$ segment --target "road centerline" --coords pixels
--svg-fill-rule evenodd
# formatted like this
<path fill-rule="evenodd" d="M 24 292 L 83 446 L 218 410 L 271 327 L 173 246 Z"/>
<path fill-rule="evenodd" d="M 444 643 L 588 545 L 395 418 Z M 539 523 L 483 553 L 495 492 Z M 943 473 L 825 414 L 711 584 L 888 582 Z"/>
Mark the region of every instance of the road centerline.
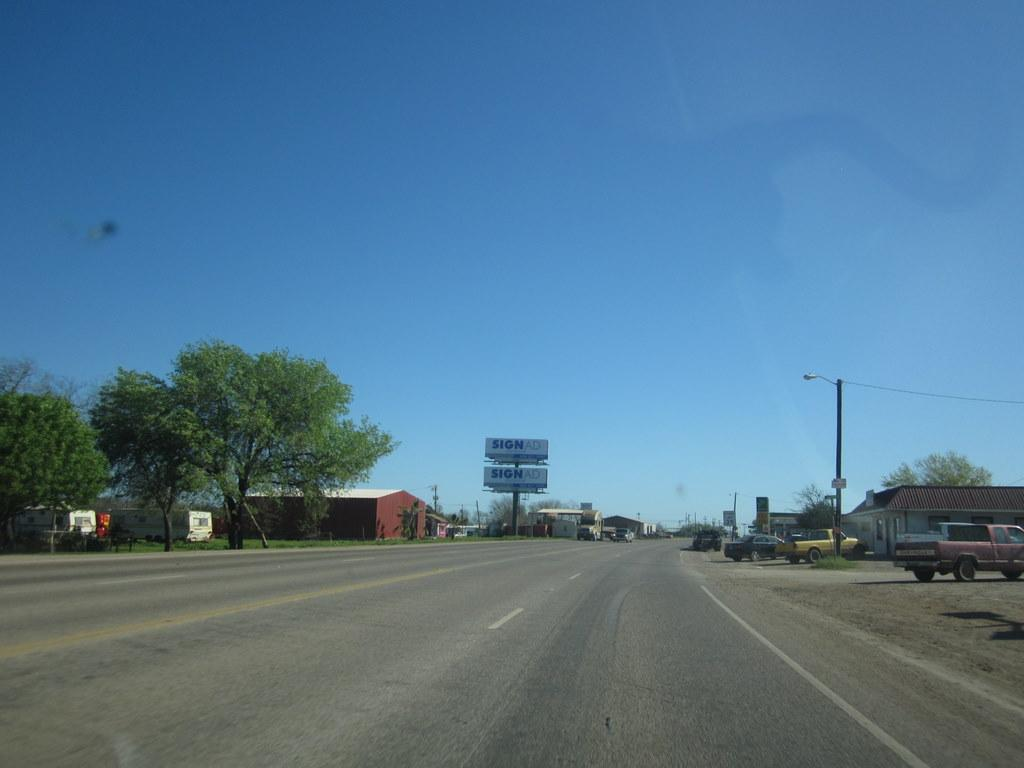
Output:
<path fill-rule="evenodd" d="M 111 585 L 135 583 L 187 578 L 185 574 L 176 574 L 172 575 L 141 577 L 132 577 L 117 579 L 102 580 L 94 582 L 95 586 L 106 585 Z"/>
<path fill-rule="evenodd" d="M 517 616 L 525 610 L 521 607 L 515 609 L 494 623 L 488 626 L 489 631 L 498 629 L 506 623 Z"/>
<path fill-rule="evenodd" d="M 156 618 L 149 620 L 86 630 L 66 635 L 27 641 L 0 647 L 0 660 L 15 658 L 29 654 L 62 649 L 86 642 L 124 637 L 141 632 L 156 630 L 316 599 L 335 596 L 424 579 L 505 562 L 551 556 L 564 553 L 567 549 L 554 549 L 543 552 L 539 552 L 436 568 L 395 576 L 358 582 L 351 582 L 309 591 L 282 595 L 237 605 L 230 605 L 219 608 Z"/>

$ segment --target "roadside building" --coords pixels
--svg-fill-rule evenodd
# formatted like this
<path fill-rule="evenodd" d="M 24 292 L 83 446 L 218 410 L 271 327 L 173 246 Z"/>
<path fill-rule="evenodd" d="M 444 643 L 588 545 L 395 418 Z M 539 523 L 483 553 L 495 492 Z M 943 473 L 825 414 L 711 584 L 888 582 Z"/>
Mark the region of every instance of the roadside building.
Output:
<path fill-rule="evenodd" d="M 594 514 L 591 512 L 577 509 L 555 508 L 543 508 L 541 509 L 527 513 L 527 522 L 532 525 L 537 524 L 550 524 L 557 520 L 574 522 L 578 525 L 581 519 L 584 514 Z"/>
<path fill-rule="evenodd" d="M 433 512 L 425 512 L 425 537 L 445 538 L 448 536 L 449 528 L 452 527 L 450 521 L 446 518 Z"/>
<path fill-rule="evenodd" d="M 792 530 L 798 527 L 796 513 L 785 512 L 779 513 L 769 513 L 769 533 L 782 538 Z M 756 521 L 752 527 L 756 529 Z"/>
<path fill-rule="evenodd" d="M 843 517 L 843 531 L 864 542 L 877 556 L 892 557 L 897 537 L 906 533 L 924 533 L 937 529 L 940 522 L 986 523 L 1019 525 L 1024 526 L 1024 487 L 1016 486 L 899 486 L 876 492 L 868 490 L 865 500 Z"/>
<path fill-rule="evenodd" d="M 603 523 L 605 531 L 612 530 L 616 528 L 626 528 L 632 531 L 637 537 L 654 535 L 656 528 L 656 524 L 646 522 L 639 519 L 635 519 L 617 515 L 604 517 Z"/>
<path fill-rule="evenodd" d="M 403 490 L 393 489 L 347 489 L 326 492 L 324 515 L 319 524 L 319 534 L 337 539 L 366 540 L 401 538 L 411 535 L 416 538 L 424 538 L 427 506 L 423 500 Z M 250 497 L 250 502 L 266 513 L 273 523 L 270 527 L 271 535 L 278 538 L 296 538 L 302 535 L 303 528 L 302 521 L 306 519 L 305 503 L 300 493 L 291 495 Z"/>

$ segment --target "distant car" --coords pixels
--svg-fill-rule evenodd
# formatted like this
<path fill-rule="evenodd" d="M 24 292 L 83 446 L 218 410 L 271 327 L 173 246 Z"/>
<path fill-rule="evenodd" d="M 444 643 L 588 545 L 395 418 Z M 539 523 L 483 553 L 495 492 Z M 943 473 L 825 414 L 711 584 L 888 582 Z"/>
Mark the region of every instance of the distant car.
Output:
<path fill-rule="evenodd" d="M 693 538 L 692 549 L 700 551 L 706 551 L 710 550 L 721 551 L 722 544 L 720 532 L 712 530 L 699 531 Z"/>
<path fill-rule="evenodd" d="M 765 534 L 750 534 L 737 541 L 725 543 L 723 552 L 724 556 L 738 562 L 746 557 L 752 561 L 756 561 L 765 558 L 776 559 L 776 546 L 783 541 L 776 536 Z"/>
<path fill-rule="evenodd" d="M 627 528 L 616 528 L 613 537 L 613 541 L 623 541 L 628 543 L 632 541 L 634 537 L 633 532 Z"/>

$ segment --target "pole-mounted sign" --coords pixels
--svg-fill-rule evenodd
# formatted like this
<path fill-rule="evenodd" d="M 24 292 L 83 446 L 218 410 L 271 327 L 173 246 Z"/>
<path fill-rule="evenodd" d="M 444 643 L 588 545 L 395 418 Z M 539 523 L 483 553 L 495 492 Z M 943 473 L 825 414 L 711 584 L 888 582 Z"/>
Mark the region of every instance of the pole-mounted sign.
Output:
<path fill-rule="evenodd" d="M 485 458 L 498 463 L 519 464 L 534 464 L 546 462 L 548 458 L 548 439 L 496 438 L 490 437 L 485 439 Z"/>
<path fill-rule="evenodd" d="M 541 467 L 525 467 L 491 466 L 484 468 L 484 485 L 495 491 L 504 492 L 518 491 L 523 492 L 539 491 L 547 487 L 547 468 Z"/>

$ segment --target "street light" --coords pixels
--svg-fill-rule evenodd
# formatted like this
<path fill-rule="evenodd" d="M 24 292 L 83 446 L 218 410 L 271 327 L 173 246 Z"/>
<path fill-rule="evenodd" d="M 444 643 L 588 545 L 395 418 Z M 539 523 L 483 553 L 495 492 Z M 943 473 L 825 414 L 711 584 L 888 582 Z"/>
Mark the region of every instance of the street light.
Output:
<path fill-rule="evenodd" d="M 835 490 L 834 528 L 834 553 L 837 558 L 841 555 L 841 502 L 842 486 L 846 484 L 842 477 L 842 387 L 843 383 L 842 379 L 832 380 L 814 373 L 806 373 L 802 376 L 806 381 L 821 379 L 828 382 L 836 387 L 837 399 L 836 414 L 837 412 L 836 429 L 836 461 L 835 478 L 832 485 Z"/>

